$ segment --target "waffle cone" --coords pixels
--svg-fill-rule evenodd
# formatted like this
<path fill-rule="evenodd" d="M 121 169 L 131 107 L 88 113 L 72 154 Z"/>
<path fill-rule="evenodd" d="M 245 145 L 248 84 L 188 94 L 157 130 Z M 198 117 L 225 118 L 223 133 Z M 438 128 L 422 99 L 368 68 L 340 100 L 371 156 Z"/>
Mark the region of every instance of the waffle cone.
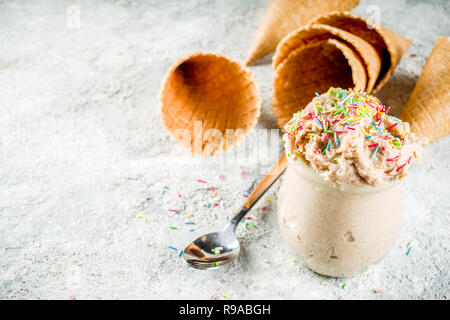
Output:
<path fill-rule="evenodd" d="M 211 155 L 219 151 L 224 151 L 231 146 L 236 144 L 255 124 L 259 116 L 261 103 L 252 74 L 238 63 L 222 55 L 198 52 L 184 57 L 173 64 L 167 72 L 161 86 L 160 97 L 162 122 L 172 138 L 179 144 L 190 150 L 194 154 Z"/>
<path fill-rule="evenodd" d="M 275 68 L 273 84 L 274 90 L 274 96 L 272 105 L 273 111 L 278 115 L 278 124 L 281 128 L 292 116 L 296 112 L 307 105 L 315 95 L 315 92 L 325 92 L 331 87 L 341 87 L 348 88 L 352 87 L 363 90 L 367 84 L 367 78 L 365 70 L 364 63 L 353 49 L 345 43 L 335 39 L 327 39 L 313 42 L 298 48 L 290 52 L 288 56 Z"/>
<path fill-rule="evenodd" d="M 450 133 L 450 108 L 449 104 L 450 98 L 450 92 L 448 88 L 450 81 L 450 37 L 439 37 L 436 42 L 428 60 L 422 73 L 404 110 L 401 115 L 401 119 L 409 123 L 412 132 L 427 138 L 432 142 Z"/>
<path fill-rule="evenodd" d="M 270 0 L 270 1 L 253 41 L 246 60 L 247 65 L 271 52 L 275 50 L 276 46 L 283 37 L 292 31 L 306 24 L 311 19 L 318 15 L 333 11 L 340 11 L 349 10 L 358 5 L 359 0 Z"/>
<path fill-rule="evenodd" d="M 410 41 L 396 34 L 388 29 L 360 16 L 347 12 L 331 12 L 315 18 L 309 24 L 324 24 L 332 26 L 356 35 L 372 45 L 378 53 L 382 63 L 379 75 L 374 87 L 373 92 L 378 91 L 387 81 L 402 57 L 410 45 Z"/>
<path fill-rule="evenodd" d="M 343 42 L 347 45 L 351 47 L 354 52 L 358 55 L 358 58 L 364 62 L 365 71 L 367 78 L 367 86 L 363 89 L 369 93 L 373 89 L 381 68 L 381 60 L 376 50 L 366 41 L 348 32 L 326 25 L 315 24 L 299 28 L 288 35 L 281 41 L 277 47 L 273 60 L 273 66 L 275 70 L 279 64 L 288 56 L 290 52 L 306 44 L 315 42 L 319 40 L 330 39 L 337 39 Z"/>

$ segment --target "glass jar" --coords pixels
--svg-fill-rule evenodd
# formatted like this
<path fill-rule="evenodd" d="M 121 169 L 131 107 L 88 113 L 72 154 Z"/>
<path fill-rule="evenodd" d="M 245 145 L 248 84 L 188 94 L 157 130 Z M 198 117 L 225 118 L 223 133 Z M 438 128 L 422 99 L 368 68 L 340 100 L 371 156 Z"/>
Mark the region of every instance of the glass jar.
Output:
<path fill-rule="evenodd" d="M 340 185 L 324 180 L 301 160 L 288 160 L 288 167 L 282 181 L 279 193 L 278 221 L 282 236 L 289 247 L 307 267 L 320 274 L 336 277 L 350 276 L 364 271 L 367 267 L 380 261 L 393 245 L 400 231 L 403 205 L 402 187 L 401 181 L 378 187 L 366 185 Z"/>

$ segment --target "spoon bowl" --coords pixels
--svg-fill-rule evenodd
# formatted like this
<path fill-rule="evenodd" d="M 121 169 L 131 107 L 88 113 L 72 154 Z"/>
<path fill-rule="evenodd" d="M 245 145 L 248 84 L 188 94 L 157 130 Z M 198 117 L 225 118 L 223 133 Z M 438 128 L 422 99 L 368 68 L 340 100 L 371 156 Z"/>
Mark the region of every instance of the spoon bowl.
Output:
<path fill-rule="evenodd" d="M 240 248 L 240 244 L 234 233 L 227 229 L 226 230 L 211 233 L 201 236 L 187 246 L 183 253 L 183 257 L 190 266 L 199 269 L 210 269 L 219 267 L 231 262 L 239 256 Z"/>

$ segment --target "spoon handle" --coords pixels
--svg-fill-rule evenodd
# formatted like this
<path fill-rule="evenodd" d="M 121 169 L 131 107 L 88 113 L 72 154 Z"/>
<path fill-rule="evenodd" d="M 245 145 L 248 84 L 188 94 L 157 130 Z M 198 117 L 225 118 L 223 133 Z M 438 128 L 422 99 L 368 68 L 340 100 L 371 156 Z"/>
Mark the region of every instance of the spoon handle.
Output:
<path fill-rule="evenodd" d="M 287 161 L 284 151 L 275 165 L 274 164 L 267 174 L 264 177 L 252 192 L 247 199 L 243 205 L 239 213 L 231 219 L 226 228 L 234 231 L 237 225 L 252 207 L 256 202 L 269 188 L 285 170 L 287 166 Z"/>

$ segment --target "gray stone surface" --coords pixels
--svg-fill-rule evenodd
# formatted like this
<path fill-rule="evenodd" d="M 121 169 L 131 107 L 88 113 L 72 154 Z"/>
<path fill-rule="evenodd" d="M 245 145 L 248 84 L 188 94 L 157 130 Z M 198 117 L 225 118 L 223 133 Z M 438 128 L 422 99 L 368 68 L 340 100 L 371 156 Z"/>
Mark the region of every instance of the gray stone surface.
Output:
<path fill-rule="evenodd" d="M 191 157 L 171 142 L 161 124 L 158 108 L 159 85 L 168 66 L 180 56 L 197 50 L 216 51 L 243 61 L 264 11 L 266 1 L 72 1 L 31 1 L 0 1 L 0 298 L 83 299 L 130 298 L 209 299 L 213 296 L 222 299 L 266 299 L 449 299 L 450 238 L 449 136 L 426 147 L 426 156 L 405 181 L 405 217 L 401 236 L 386 259 L 363 274 L 347 279 L 325 278 L 292 261 L 293 257 L 282 241 L 276 223 L 276 193 L 279 181 L 266 194 L 273 202 L 263 199 L 250 214 L 256 227 L 239 227 L 239 236 L 244 247 L 238 261 L 222 269 L 204 272 L 187 268 L 170 245 L 179 249 L 196 236 L 224 225 L 244 199 L 243 194 L 258 180 L 277 156 L 278 145 L 270 154 L 255 148 L 256 134 L 250 135 L 239 147 L 260 155 L 260 164 L 244 158 L 224 165 L 221 156 L 209 161 Z M 380 6 L 382 24 L 412 40 L 412 44 L 391 79 L 378 95 L 398 115 L 408 98 L 438 35 L 449 35 L 449 1 L 363 1 L 354 11 L 365 16 L 369 5 Z M 272 71 L 269 57 L 251 69 L 258 83 L 264 109 L 257 128 L 276 128 L 275 118 L 270 108 Z M 69 20 L 73 4 L 80 9 L 80 26 Z M 211 199 L 210 184 L 219 192 L 215 199 Z M 405 255 L 412 239 L 415 243 L 410 254 Z M 207 202 L 220 204 L 215 208 L 207 208 Z M 179 209 L 179 214 L 168 212 L 169 207 Z M 185 225 L 184 221 L 193 221 L 196 225 Z M 168 226 L 177 226 L 179 230 L 169 230 Z M 208 185 L 200 183 L 196 179 L 206 180 Z M 170 187 L 163 195 L 164 185 Z M 225 182 L 218 177 L 225 174 Z"/>

